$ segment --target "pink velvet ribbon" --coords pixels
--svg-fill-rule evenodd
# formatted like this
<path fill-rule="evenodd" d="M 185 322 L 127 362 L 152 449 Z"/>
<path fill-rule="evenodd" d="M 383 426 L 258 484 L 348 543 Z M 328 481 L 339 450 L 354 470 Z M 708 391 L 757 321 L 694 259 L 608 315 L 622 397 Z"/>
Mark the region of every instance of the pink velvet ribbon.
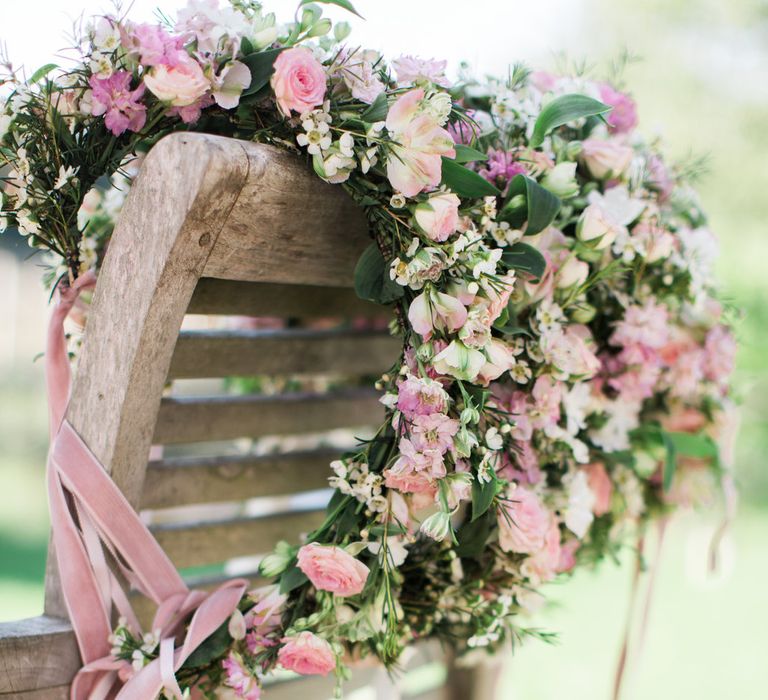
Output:
<path fill-rule="evenodd" d="M 162 691 L 181 700 L 183 696 L 175 675 L 191 654 L 233 614 L 249 584 L 245 579 L 230 580 L 211 593 L 189 590 L 170 560 L 91 451 L 64 416 L 69 399 L 71 375 L 63 323 L 83 291 L 95 287 L 95 276 L 91 271 L 60 290 L 50 321 L 46 349 L 46 380 L 49 404 L 50 447 L 47 474 L 48 491 L 54 546 L 64 600 L 84 664 L 71 684 L 71 700 L 151 700 Z M 151 629 L 160 636 L 159 656 L 136 673 L 129 662 L 111 656 L 112 613 L 125 617 L 133 632 L 141 634 L 137 618 L 117 577 L 108 562 L 108 555 L 128 582 L 158 605 Z"/>

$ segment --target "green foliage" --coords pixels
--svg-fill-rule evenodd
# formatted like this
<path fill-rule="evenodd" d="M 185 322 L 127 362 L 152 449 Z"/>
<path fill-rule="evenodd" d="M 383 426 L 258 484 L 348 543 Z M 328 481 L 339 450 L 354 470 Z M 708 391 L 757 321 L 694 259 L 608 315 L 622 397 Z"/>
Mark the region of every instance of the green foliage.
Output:
<path fill-rule="evenodd" d="M 364 19 L 362 15 L 360 15 L 349 0 L 301 0 L 298 7 L 300 7 L 317 3 L 337 6 L 354 14 L 363 19 Z"/>
<path fill-rule="evenodd" d="M 442 184 L 446 186 L 459 196 L 465 198 L 478 198 L 488 196 L 497 196 L 501 194 L 497 188 L 475 172 L 465 167 L 456 161 L 443 156 L 442 161 Z"/>
<path fill-rule="evenodd" d="M 277 48 L 250 54 L 240 59 L 249 69 L 251 73 L 251 84 L 243 91 L 242 96 L 245 97 L 257 93 L 268 84 L 274 71 L 274 63 L 277 57 L 285 48 Z"/>
<path fill-rule="evenodd" d="M 464 163 L 481 161 L 485 161 L 489 158 L 486 153 L 465 145 L 457 144 L 455 148 L 456 155 L 453 162 L 460 163 Z"/>
<path fill-rule="evenodd" d="M 536 248 L 524 243 L 519 242 L 508 248 L 506 248 L 502 254 L 502 261 L 511 269 L 527 272 L 537 279 L 542 277 L 546 269 L 546 261 L 544 257 Z"/>
<path fill-rule="evenodd" d="M 360 257 L 354 271 L 354 284 L 357 295 L 362 299 L 385 305 L 403 297 L 404 291 L 402 287 L 389 278 L 389 268 L 376 244 L 370 244 Z"/>
<path fill-rule="evenodd" d="M 542 144 L 547 134 L 556 128 L 578 119 L 598 115 L 602 115 L 610 111 L 611 107 L 599 101 L 581 94 L 567 94 L 554 99 L 541 111 L 535 123 L 533 132 L 530 142 L 530 147 L 537 148 Z"/>
<path fill-rule="evenodd" d="M 553 222 L 561 207 L 561 200 L 555 195 L 540 185 L 534 179 L 522 174 L 518 174 L 511 181 L 505 203 L 498 215 L 498 220 L 508 222 L 513 228 L 521 228 L 527 220 L 526 235 L 533 235 L 540 232 Z"/>

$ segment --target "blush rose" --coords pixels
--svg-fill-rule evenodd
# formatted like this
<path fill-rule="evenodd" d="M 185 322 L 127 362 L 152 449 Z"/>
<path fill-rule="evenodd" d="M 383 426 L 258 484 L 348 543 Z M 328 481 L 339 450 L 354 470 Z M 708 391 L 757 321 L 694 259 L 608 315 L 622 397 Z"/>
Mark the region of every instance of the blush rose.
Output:
<path fill-rule="evenodd" d="M 326 91 L 326 74 L 322 64 L 318 61 L 310 50 L 304 47 L 294 47 L 279 54 L 274 64 L 274 73 L 271 79 L 271 84 L 280 110 L 286 116 L 290 116 L 292 110 L 301 114 L 323 104 Z"/>
<path fill-rule="evenodd" d="M 278 660 L 281 666 L 286 669 L 302 675 L 326 675 L 336 668 L 336 660 L 330 644 L 325 640 L 308 631 L 304 631 L 295 636 L 281 639 L 284 645 L 278 652 Z"/>
<path fill-rule="evenodd" d="M 298 566 L 307 576 L 315 587 L 319 590 L 331 592 L 341 597 L 346 597 L 359 594 L 363 589 L 369 573 L 368 567 L 339 547 L 321 545 L 313 543 L 301 547 L 297 556 Z"/>

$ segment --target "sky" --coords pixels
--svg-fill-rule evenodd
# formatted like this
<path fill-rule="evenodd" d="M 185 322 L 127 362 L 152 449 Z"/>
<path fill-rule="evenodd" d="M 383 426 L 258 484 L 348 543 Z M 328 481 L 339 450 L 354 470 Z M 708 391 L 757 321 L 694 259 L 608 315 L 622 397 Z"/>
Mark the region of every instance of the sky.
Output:
<path fill-rule="evenodd" d="M 487 72 L 504 74 L 509 63 L 521 60 L 531 63 L 549 64 L 554 53 L 568 47 L 568 37 L 576 34 L 582 15 L 583 0 L 540 0 L 533 2 L 512 0 L 354 0 L 356 9 L 365 17 L 365 22 L 336 8 L 328 8 L 325 13 L 333 19 L 347 19 L 354 26 L 351 40 L 365 47 L 382 51 L 392 59 L 405 52 L 425 58 L 440 58 L 449 60 L 449 74 L 454 73 L 460 62 L 466 59 L 478 75 Z M 3 0 L 0 15 L 0 40 L 5 43 L 8 55 L 17 67 L 23 65 L 29 76 L 38 66 L 57 61 L 56 53 L 69 44 L 67 37 L 77 16 L 106 13 L 112 6 L 110 0 Z M 172 18 L 187 0 L 124 0 L 124 6 L 132 4 L 130 16 L 138 21 L 150 21 L 157 7 Z M 264 0 L 265 9 L 276 13 L 280 22 L 291 18 L 299 0 Z"/>

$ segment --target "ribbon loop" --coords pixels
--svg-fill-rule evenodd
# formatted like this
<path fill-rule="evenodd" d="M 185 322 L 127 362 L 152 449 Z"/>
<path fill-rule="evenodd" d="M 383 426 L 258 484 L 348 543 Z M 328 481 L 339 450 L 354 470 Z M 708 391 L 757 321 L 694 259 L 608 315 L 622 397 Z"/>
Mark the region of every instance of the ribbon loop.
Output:
<path fill-rule="evenodd" d="M 54 544 L 65 603 L 84 664 L 71 684 L 71 700 L 149 700 L 165 690 L 179 700 L 183 698 L 176 674 L 191 654 L 235 612 L 249 584 L 241 578 L 226 582 L 210 594 L 189 589 L 170 560 L 91 451 L 65 417 L 70 392 L 71 376 L 63 324 L 82 291 L 95 287 L 96 276 L 91 271 L 77 279 L 71 286 L 61 287 L 49 324 L 46 348 L 46 380 L 48 396 L 51 445 L 47 464 L 47 483 Z M 136 634 L 141 634 L 138 620 L 120 583 L 108 564 L 105 548 L 129 582 L 157 604 L 152 631 L 160 636 L 159 656 L 136 672 L 130 662 L 112 657 L 110 642 L 113 607 Z M 175 644 L 182 624 L 192 615 L 180 647 Z"/>

